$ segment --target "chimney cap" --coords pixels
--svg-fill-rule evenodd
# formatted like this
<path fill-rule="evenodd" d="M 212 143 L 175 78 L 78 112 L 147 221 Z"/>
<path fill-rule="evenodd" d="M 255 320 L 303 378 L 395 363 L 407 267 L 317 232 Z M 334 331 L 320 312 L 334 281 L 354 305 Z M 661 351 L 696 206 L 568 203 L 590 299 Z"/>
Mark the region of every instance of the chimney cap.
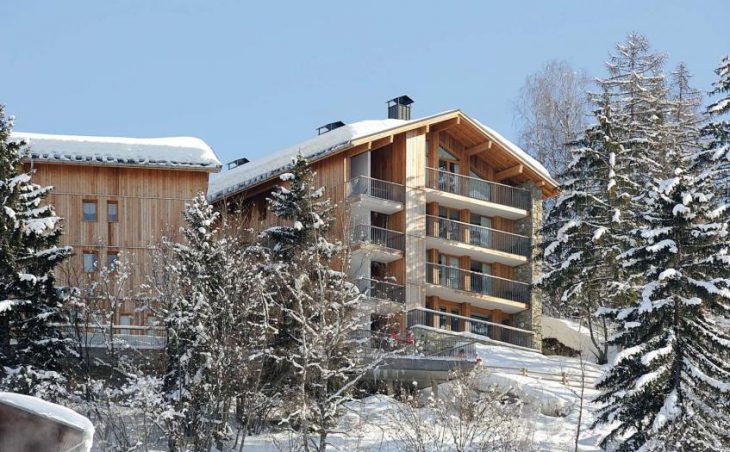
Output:
<path fill-rule="evenodd" d="M 328 132 L 338 128 L 342 127 L 346 124 L 345 123 L 341 121 L 337 121 L 330 123 L 317 128 L 316 130 L 317 130 L 318 135 L 321 135 Z"/>
<path fill-rule="evenodd" d="M 406 95 L 402 95 L 387 101 L 388 106 L 395 105 L 403 105 L 407 106 L 413 103 L 414 101 L 410 97 Z"/>

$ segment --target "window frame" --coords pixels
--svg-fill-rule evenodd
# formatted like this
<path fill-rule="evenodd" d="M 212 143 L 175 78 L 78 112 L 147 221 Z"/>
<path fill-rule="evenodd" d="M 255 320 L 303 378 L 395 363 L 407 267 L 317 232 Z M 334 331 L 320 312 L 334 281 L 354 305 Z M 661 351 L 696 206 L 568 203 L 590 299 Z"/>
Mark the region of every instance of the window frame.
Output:
<path fill-rule="evenodd" d="M 96 273 L 98 270 L 98 252 L 94 250 L 82 250 L 82 269 L 83 273 L 87 274 L 92 273 Z M 93 270 L 86 270 L 86 255 L 90 255 L 94 257 L 93 264 Z"/>
<path fill-rule="evenodd" d="M 106 204 L 107 204 L 107 208 L 106 212 L 107 216 L 107 222 L 110 223 L 118 223 L 119 221 L 119 205 L 118 201 L 114 200 L 108 200 Z M 111 206 L 114 205 L 115 207 L 115 217 L 113 221 L 110 217 L 110 206 Z"/>
<path fill-rule="evenodd" d="M 82 199 L 82 221 L 84 222 L 93 223 L 98 221 L 99 213 L 98 208 L 98 204 L 97 200 L 91 199 Z M 88 203 L 94 206 L 94 216 L 93 220 L 87 218 L 85 207 Z"/>

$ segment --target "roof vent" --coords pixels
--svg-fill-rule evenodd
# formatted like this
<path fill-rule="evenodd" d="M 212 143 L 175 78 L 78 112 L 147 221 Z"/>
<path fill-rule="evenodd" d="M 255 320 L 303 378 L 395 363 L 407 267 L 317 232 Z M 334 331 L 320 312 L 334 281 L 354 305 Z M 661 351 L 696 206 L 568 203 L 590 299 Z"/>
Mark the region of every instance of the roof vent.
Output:
<path fill-rule="evenodd" d="M 321 135 L 328 132 L 338 128 L 342 127 L 346 124 L 345 123 L 341 121 L 337 121 L 330 123 L 320 127 L 316 129 L 318 133 L 318 135 Z"/>
<path fill-rule="evenodd" d="M 414 101 L 407 95 L 403 95 L 387 101 L 388 111 L 388 119 L 411 120 L 411 105 Z"/>
<path fill-rule="evenodd" d="M 227 164 L 227 169 L 230 170 L 239 166 L 249 163 L 249 159 L 245 158 L 240 158 L 232 161 Z"/>

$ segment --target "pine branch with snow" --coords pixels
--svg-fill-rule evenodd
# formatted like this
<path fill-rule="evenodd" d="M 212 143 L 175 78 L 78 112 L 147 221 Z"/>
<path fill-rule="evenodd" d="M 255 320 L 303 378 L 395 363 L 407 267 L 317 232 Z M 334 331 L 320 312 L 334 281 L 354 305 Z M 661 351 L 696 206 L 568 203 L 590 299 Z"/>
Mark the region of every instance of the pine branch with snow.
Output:
<path fill-rule="evenodd" d="M 40 186 L 31 182 L 32 172 L 22 172 L 23 158 L 27 152 L 26 143 L 9 140 L 13 121 L 5 119 L 2 106 L 0 106 L 0 199 L 2 206 L 0 213 L 0 387 L 11 391 L 51 398 L 64 394 L 67 375 L 63 374 L 63 359 L 73 356 L 68 343 L 52 324 L 64 322 L 63 293 L 56 287 L 53 269 L 72 253 L 70 248 L 57 246 L 61 232 L 60 221 L 51 205 L 42 203 L 52 188 Z"/>

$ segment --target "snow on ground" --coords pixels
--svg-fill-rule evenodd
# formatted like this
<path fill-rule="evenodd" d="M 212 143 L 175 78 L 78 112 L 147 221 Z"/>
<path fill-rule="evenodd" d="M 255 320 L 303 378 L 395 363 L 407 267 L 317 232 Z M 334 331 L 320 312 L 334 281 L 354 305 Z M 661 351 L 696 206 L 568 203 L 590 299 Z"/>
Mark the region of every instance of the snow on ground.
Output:
<path fill-rule="evenodd" d="M 477 345 L 477 352 L 487 372 L 484 383 L 512 389 L 526 404 L 525 433 L 531 437 L 537 451 L 562 451 L 573 450 L 578 420 L 581 385 L 581 363 L 579 359 L 556 356 L 545 356 L 536 352 L 491 345 Z M 394 425 L 388 413 L 399 403 L 389 396 L 377 395 L 349 404 L 350 412 L 343 417 L 340 427 L 345 433 L 334 434 L 331 439 L 337 450 L 380 451 L 384 452 L 402 450 L 391 433 L 400 426 Z M 585 452 L 602 450 L 597 445 L 605 431 L 599 427 L 594 432 L 590 427 L 594 419 L 593 413 L 596 407 L 591 401 L 599 393 L 594 388 L 594 383 L 601 373 L 601 367 L 585 361 L 585 385 L 579 450 Z M 245 451 L 266 452 L 284 449 L 292 437 L 286 434 L 266 434 L 247 439 Z"/>
<path fill-rule="evenodd" d="M 65 425 L 82 432 L 83 442 L 76 450 L 80 451 L 87 451 L 91 450 L 95 430 L 88 418 L 68 408 L 35 397 L 14 393 L 0 392 L 0 403 L 11 406 L 43 418 L 52 420 Z"/>
<path fill-rule="evenodd" d="M 588 327 L 575 320 L 552 318 L 554 317 L 542 316 L 542 335 L 543 339 L 550 338 L 556 339 L 562 344 L 576 351 L 580 351 L 584 359 L 588 359 L 595 363 L 597 350 L 590 337 Z"/>

